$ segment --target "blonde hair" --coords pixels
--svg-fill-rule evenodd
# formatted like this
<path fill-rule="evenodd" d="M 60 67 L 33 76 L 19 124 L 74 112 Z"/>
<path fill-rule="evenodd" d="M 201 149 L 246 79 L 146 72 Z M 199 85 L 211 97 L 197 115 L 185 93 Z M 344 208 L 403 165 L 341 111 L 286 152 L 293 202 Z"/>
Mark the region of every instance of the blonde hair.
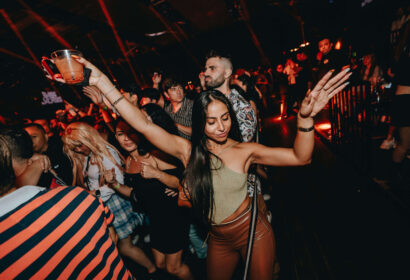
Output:
<path fill-rule="evenodd" d="M 91 150 L 90 161 L 98 166 L 99 174 L 99 181 L 100 185 L 104 185 L 104 175 L 103 156 L 105 156 L 121 170 L 124 159 L 115 147 L 102 138 L 96 129 L 85 123 L 79 122 L 75 122 L 68 125 L 62 138 L 63 144 L 64 144 L 63 149 L 72 162 L 73 170 L 73 185 L 78 185 L 85 188 L 83 171 L 84 167 L 85 155 L 75 152 L 74 149 L 80 145 L 84 145 Z M 115 151 L 121 159 L 121 163 L 119 164 L 112 155 L 108 149 L 108 147 Z"/>

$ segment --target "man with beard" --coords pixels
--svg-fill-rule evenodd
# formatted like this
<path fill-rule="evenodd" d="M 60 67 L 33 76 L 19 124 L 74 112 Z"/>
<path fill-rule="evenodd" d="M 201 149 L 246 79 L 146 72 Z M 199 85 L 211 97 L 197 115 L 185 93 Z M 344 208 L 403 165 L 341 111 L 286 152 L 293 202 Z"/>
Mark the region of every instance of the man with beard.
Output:
<path fill-rule="evenodd" d="M 230 101 L 236 114 L 242 136 L 244 142 L 250 142 L 254 140 L 256 134 L 257 120 L 255 113 L 250 103 L 243 98 L 237 90 L 230 88 L 230 81 L 233 71 L 233 67 L 230 58 L 225 55 L 219 54 L 212 50 L 208 55 L 206 59 L 204 77 L 205 87 L 208 89 L 213 89 L 218 90 L 224 94 Z"/>
<path fill-rule="evenodd" d="M 218 53 L 212 50 L 207 56 L 204 74 L 204 81 L 206 89 L 214 89 L 223 93 L 230 101 L 237 118 L 242 137 L 243 142 L 251 142 L 256 140 L 257 126 L 257 119 L 256 114 L 251 105 L 246 99 L 242 97 L 236 89 L 230 87 L 230 82 L 233 71 L 233 66 L 229 57 Z M 249 172 L 248 179 L 248 192 L 250 197 L 253 197 L 254 186 L 257 186 L 260 199 L 263 208 L 266 208 L 261 193 L 261 185 L 260 181 L 255 174 L 256 170 L 252 172 Z"/>

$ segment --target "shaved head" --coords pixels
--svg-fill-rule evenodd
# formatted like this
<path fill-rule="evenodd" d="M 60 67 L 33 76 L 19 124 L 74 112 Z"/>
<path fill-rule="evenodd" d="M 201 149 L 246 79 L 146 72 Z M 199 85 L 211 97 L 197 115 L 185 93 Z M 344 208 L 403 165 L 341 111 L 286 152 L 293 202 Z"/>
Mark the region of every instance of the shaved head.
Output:
<path fill-rule="evenodd" d="M 224 67 L 227 69 L 233 70 L 233 67 L 230 55 L 228 54 L 227 54 L 213 50 L 212 50 L 207 54 L 206 59 L 206 61 L 210 59 L 211 58 L 219 58 Z"/>
<path fill-rule="evenodd" d="M 221 62 L 227 70 L 228 69 L 232 71 L 233 70 L 233 66 L 231 61 L 230 60 L 230 59 L 223 57 L 219 57 Z"/>
<path fill-rule="evenodd" d="M 212 51 L 207 54 L 204 72 L 205 76 L 205 84 L 206 88 L 211 89 L 215 89 L 219 90 L 226 93 L 229 89 L 229 82 L 231 78 L 233 71 L 233 66 L 229 55 L 222 54 L 215 51 Z"/>

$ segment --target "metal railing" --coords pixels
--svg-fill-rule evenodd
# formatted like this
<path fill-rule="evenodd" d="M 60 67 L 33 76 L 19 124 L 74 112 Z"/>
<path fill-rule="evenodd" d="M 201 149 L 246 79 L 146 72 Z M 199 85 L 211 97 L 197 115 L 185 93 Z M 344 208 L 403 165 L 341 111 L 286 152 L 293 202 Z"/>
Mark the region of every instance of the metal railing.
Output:
<path fill-rule="evenodd" d="M 330 100 L 329 105 L 329 118 L 331 125 L 331 135 L 330 142 L 338 151 L 351 160 L 357 169 L 362 172 L 367 173 L 371 165 L 372 154 L 371 149 L 371 132 L 376 116 L 372 106 L 372 99 L 374 99 L 371 93 L 370 84 L 364 82 L 363 84 L 353 85 L 345 89 Z"/>

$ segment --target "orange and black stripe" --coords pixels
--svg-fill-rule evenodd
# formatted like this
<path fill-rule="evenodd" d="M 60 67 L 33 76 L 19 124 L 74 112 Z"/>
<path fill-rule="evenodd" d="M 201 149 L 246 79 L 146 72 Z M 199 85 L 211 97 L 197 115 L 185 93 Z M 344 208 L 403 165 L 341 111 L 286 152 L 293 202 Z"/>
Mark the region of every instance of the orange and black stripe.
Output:
<path fill-rule="evenodd" d="M 128 279 L 132 279 L 131 273 L 126 269 L 113 242 L 109 236 L 108 227 L 113 220 L 113 216 L 107 207 L 103 206 L 102 202 L 79 187 L 60 187 L 41 192 L 30 200 L 0 218 L 0 279 Z"/>

